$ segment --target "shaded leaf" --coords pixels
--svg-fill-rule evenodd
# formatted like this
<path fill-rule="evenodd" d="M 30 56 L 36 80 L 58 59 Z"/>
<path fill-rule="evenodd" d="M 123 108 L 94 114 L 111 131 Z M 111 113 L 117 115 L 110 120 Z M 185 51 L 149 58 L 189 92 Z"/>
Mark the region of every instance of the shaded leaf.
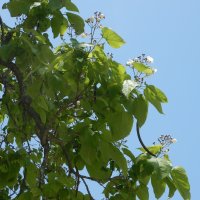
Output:
<path fill-rule="evenodd" d="M 84 28 L 85 24 L 83 19 L 78 15 L 71 13 L 67 12 L 66 14 L 71 25 L 75 30 L 75 31 L 78 35 L 84 32 Z"/>
<path fill-rule="evenodd" d="M 164 180 L 166 183 L 169 189 L 169 192 L 168 197 L 171 198 L 175 195 L 174 194 L 176 191 L 177 190 L 175 185 L 174 184 L 173 180 L 172 180 L 169 176 L 164 179 Z"/>
<path fill-rule="evenodd" d="M 144 97 L 143 95 L 139 95 L 138 98 L 136 98 L 133 102 L 132 107 L 132 111 L 134 115 L 137 120 L 138 123 L 140 127 L 145 123 L 147 117 L 148 111 L 148 103 Z"/>
<path fill-rule="evenodd" d="M 163 195 L 164 191 L 165 193 L 166 184 L 163 179 L 159 179 L 158 180 L 157 175 L 153 174 L 151 177 L 151 183 L 153 187 L 154 194 L 157 200 L 158 199 Z"/>
<path fill-rule="evenodd" d="M 149 196 L 148 187 L 146 185 L 140 184 L 142 185 L 137 186 L 136 191 L 136 193 L 139 199 L 142 200 L 149 200 Z"/>

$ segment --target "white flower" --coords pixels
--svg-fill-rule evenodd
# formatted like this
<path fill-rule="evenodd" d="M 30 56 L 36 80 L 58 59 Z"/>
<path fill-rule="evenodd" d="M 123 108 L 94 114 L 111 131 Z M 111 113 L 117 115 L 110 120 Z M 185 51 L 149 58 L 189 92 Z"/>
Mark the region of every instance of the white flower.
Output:
<path fill-rule="evenodd" d="M 152 68 L 153 73 L 156 73 L 157 71 L 157 69 L 156 68 Z"/>
<path fill-rule="evenodd" d="M 170 141 L 173 143 L 176 143 L 177 141 L 178 140 L 174 138 Z"/>
<path fill-rule="evenodd" d="M 80 106 L 80 101 L 79 100 L 76 102 L 77 106 Z"/>
<path fill-rule="evenodd" d="M 100 19 L 105 19 L 105 15 L 101 13 L 99 16 Z"/>
<path fill-rule="evenodd" d="M 93 17 L 95 16 L 93 16 L 89 18 L 90 22 L 93 23 L 95 18 Z"/>
<path fill-rule="evenodd" d="M 86 23 L 93 23 L 95 19 L 94 16 L 91 16 L 91 17 L 84 21 L 86 21 Z"/>
<path fill-rule="evenodd" d="M 135 62 L 131 59 L 129 59 L 126 63 L 127 66 L 130 66 Z"/>
<path fill-rule="evenodd" d="M 122 93 L 127 97 L 128 97 L 131 92 L 134 88 L 138 86 L 138 83 L 136 81 L 132 80 L 125 80 L 123 83 Z"/>
<path fill-rule="evenodd" d="M 147 63 L 153 63 L 154 59 L 150 56 L 147 56 L 146 59 Z"/>
<path fill-rule="evenodd" d="M 82 33 L 80 36 L 83 38 L 86 38 L 87 36 L 87 34 L 86 33 Z"/>

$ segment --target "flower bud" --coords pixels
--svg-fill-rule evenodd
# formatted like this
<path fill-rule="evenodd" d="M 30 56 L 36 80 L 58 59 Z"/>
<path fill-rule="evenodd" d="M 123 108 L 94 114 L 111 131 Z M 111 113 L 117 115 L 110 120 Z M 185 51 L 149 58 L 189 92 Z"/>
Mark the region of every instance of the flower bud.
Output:
<path fill-rule="evenodd" d="M 178 140 L 174 138 L 170 141 L 173 143 L 176 143 L 177 141 Z"/>

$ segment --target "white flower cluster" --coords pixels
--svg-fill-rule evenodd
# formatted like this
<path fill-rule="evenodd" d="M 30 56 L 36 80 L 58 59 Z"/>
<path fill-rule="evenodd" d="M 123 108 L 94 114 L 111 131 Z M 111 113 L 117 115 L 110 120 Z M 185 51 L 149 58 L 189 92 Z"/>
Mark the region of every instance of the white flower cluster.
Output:
<path fill-rule="evenodd" d="M 154 62 L 154 59 L 150 56 L 146 56 L 145 58 L 145 54 L 142 54 L 142 56 L 137 57 L 133 59 L 129 59 L 126 63 L 126 66 L 128 66 L 132 67 L 134 63 L 143 63 L 150 64 Z M 155 73 L 157 72 L 157 69 L 153 68 L 151 68 L 154 74 Z"/>
<path fill-rule="evenodd" d="M 99 12 L 95 12 L 94 15 L 95 16 L 92 16 L 84 21 L 89 24 L 93 24 L 95 22 L 99 22 L 104 19 L 105 19 L 105 15 L 103 13 Z"/>
<path fill-rule="evenodd" d="M 126 65 L 130 66 L 131 65 L 135 62 L 141 62 L 141 63 L 145 62 L 149 64 L 153 63 L 154 61 L 154 59 L 150 56 L 145 56 L 147 57 L 142 56 L 144 57 L 140 56 L 133 59 L 129 59 L 126 64 Z"/>
<path fill-rule="evenodd" d="M 122 93 L 128 98 L 129 95 L 132 91 L 134 89 L 139 85 L 136 81 L 132 80 L 125 80 L 123 83 Z"/>

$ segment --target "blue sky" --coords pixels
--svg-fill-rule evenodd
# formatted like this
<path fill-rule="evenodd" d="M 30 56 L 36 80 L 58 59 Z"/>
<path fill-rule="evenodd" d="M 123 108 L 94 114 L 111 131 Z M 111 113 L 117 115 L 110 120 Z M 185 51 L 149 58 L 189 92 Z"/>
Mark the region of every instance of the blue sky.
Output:
<path fill-rule="evenodd" d="M 76 0 L 72 2 L 78 5 L 81 15 L 85 18 L 89 17 L 96 11 L 100 11 L 104 13 L 106 17 L 104 25 L 110 27 L 123 37 L 127 44 L 121 48 L 116 50 L 112 50 L 115 59 L 122 63 L 126 63 L 129 58 L 135 57 L 144 53 L 153 57 L 155 61 L 154 65 L 159 71 L 148 81 L 165 91 L 168 98 L 169 103 L 164 106 L 165 115 L 160 115 L 152 108 L 150 108 L 147 122 L 140 132 L 146 145 L 151 145 L 162 134 L 171 134 L 179 141 L 172 146 L 169 154 L 174 165 L 182 165 L 187 171 L 191 185 L 192 200 L 198 200 L 200 196 L 198 195 L 200 175 L 199 168 L 200 158 L 199 154 L 200 152 L 199 148 L 200 136 L 199 131 L 200 97 L 199 84 L 200 66 L 198 58 L 200 58 L 200 2 L 197 0 L 139 0 L 108 0 L 89 0 L 81 1 Z M 134 129 L 128 139 L 128 144 L 133 152 L 138 153 L 136 148 L 140 146 Z M 0 15 L 6 20 L 8 20 L 7 15 L 0 10 Z M 173 199 L 178 200 L 182 199 L 177 193 Z M 92 192 L 98 194 L 96 185 Z M 152 193 L 150 199 L 155 199 Z M 160 200 L 167 200 L 166 196 Z M 1 1 L 0 6 L 6 1 Z"/>

